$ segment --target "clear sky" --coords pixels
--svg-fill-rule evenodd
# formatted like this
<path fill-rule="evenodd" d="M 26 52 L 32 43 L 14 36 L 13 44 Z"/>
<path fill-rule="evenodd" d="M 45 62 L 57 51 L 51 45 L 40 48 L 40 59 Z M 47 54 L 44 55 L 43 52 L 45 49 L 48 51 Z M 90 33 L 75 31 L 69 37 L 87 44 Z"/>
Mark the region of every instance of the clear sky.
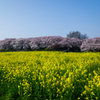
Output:
<path fill-rule="evenodd" d="M 2 40 L 6 38 L 28 38 L 32 37 L 49 36 L 59 36 L 66 37 L 69 32 L 78 31 L 82 33 L 83 34 L 88 34 L 86 35 L 90 37 L 88 38 L 100 37 L 100 0 L 0 0 L 0 40 Z"/>

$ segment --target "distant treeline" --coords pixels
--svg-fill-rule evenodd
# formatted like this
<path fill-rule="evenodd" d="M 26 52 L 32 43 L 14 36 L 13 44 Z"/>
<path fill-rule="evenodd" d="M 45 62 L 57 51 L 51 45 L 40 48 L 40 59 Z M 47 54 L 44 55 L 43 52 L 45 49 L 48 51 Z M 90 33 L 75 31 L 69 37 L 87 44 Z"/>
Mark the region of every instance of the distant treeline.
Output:
<path fill-rule="evenodd" d="M 91 52 L 89 51 L 96 52 L 100 52 L 100 37 L 96 37 L 92 39 L 86 39 L 70 38 L 64 38 L 60 36 L 47 36 L 43 37 L 29 38 L 19 38 L 21 39 L 11 38 L 3 40 L 0 41 L 0 51 L 27 51 L 42 50 L 55 50 L 59 51 L 59 50 L 63 51 L 74 52 L 81 52 L 86 51 Z"/>

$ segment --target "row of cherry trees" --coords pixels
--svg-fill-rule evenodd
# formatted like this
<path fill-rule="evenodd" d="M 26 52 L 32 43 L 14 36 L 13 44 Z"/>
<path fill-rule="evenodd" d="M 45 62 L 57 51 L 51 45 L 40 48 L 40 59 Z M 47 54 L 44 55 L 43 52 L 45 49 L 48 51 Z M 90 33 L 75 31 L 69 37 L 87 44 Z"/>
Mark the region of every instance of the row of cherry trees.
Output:
<path fill-rule="evenodd" d="M 14 39 L 16 38 L 11 39 L 7 39 L 3 40 L 0 41 L 0 51 L 10 50 L 11 51 L 16 50 L 20 51 L 21 50 L 39 50 L 47 48 L 51 50 L 62 50 L 66 49 L 71 50 L 74 48 L 75 49 L 76 47 L 79 51 L 80 48 L 80 51 L 100 51 L 100 37 L 97 37 L 93 39 L 84 39 L 84 40 L 76 38 L 65 38 L 58 36 L 46 36 L 44 37 L 28 38 L 24 39 L 26 38 Z"/>

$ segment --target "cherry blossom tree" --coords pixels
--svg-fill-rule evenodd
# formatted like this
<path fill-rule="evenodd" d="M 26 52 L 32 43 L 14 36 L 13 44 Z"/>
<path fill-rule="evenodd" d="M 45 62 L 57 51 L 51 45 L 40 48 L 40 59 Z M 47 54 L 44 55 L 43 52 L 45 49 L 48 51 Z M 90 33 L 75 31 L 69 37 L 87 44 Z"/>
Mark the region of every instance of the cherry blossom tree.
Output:
<path fill-rule="evenodd" d="M 86 39 L 82 44 L 80 47 L 81 51 L 86 51 L 91 52 L 89 51 L 96 52 L 100 52 L 100 37 L 96 37 L 92 39 Z"/>
<path fill-rule="evenodd" d="M 12 43 L 14 51 L 15 50 L 23 50 L 23 46 L 25 39 L 21 38 L 20 38 L 18 39 L 17 39 Z"/>
<path fill-rule="evenodd" d="M 15 42 L 15 39 L 11 39 L 13 38 L 9 39 L 11 38 L 8 39 L 7 39 L 0 41 L 0 50 L 12 50 L 13 48 L 12 44 L 11 44 L 14 40 Z"/>
<path fill-rule="evenodd" d="M 42 48 L 48 48 L 46 47 L 50 48 L 53 44 L 57 43 L 63 39 L 62 37 L 58 36 L 44 36 L 46 37 L 41 37 L 33 38 L 30 43 L 29 43 L 32 50 L 38 50 Z"/>
<path fill-rule="evenodd" d="M 28 38 L 24 40 L 23 46 L 23 50 L 31 50 L 30 43 L 32 39 L 33 38 Z"/>
<path fill-rule="evenodd" d="M 80 50 L 81 52 L 80 47 L 84 40 L 76 38 L 71 38 L 69 39 L 69 43 L 72 47 L 72 49 L 71 47 L 69 51 L 74 52 L 80 52 Z"/>
<path fill-rule="evenodd" d="M 63 38 L 60 42 L 56 43 L 50 47 L 53 49 L 58 49 L 56 48 L 62 49 L 66 49 L 66 51 L 71 51 L 80 52 L 80 47 L 82 43 L 84 40 L 75 38 Z M 58 46 L 60 47 L 57 47 Z"/>

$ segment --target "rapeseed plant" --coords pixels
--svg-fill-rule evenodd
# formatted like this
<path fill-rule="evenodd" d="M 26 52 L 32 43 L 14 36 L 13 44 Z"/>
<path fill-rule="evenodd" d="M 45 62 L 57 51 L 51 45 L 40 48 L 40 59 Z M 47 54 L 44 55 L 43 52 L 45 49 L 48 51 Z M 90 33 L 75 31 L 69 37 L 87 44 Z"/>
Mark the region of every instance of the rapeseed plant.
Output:
<path fill-rule="evenodd" d="M 39 52 L 33 51 L 35 52 L 4 52 L 0 53 L 0 95 L 6 94 L 9 98 L 8 99 L 11 97 L 15 98 L 16 96 L 21 99 L 25 97 L 26 98 L 27 96 L 27 100 L 34 100 L 32 99 L 43 100 L 47 99 L 50 100 L 58 100 L 58 99 L 62 100 L 66 100 L 66 98 L 69 100 L 79 100 L 83 99 L 92 100 L 99 100 L 100 98 L 100 54 L 98 53 L 73 53 L 55 52 L 37 51 Z M 14 92 L 12 94 L 11 90 L 12 91 Z"/>

